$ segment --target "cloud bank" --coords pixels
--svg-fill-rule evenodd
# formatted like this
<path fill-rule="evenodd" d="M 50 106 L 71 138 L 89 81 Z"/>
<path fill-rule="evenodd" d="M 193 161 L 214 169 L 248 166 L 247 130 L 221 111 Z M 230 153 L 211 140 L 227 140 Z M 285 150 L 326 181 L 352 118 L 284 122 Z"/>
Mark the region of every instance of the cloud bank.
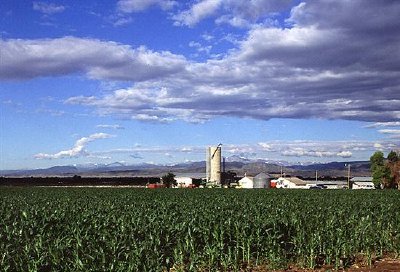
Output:
<path fill-rule="evenodd" d="M 154 52 L 142 46 L 134 49 L 128 45 L 124 45 L 114 42 L 72 37 L 63 37 L 65 38 L 49 39 L 27 40 L 17 39 L 1 40 L 0 44 L 1 48 L 2 66 L 5 68 L 0 70 L 0 79 L 5 80 L 18 80 L 31 79 L 37 77 L 54 76 L 58 76 L 76 73 L 85 73 L 89 78 L 97 79 L 139 81 L 154 79 L 177 73 L 181 71 L 185 68 L 185 59 L 181 56 L 172 54 L 169 52 Z"/>
<path fill-rule="evenodd" d="M 288 9 L 292 1 L 253 1 L 247 5 L 242 1 L 216 1 L 205 0 L 194 3 L 174 17 L 180 24 L 193 26 L 209 16 L 223 16 L 230 10 L 229 18 L 241 18 L 252 23 L 246 34 L 233 49 L 218 58 L 198 62 L 172 52 L 155 52 L 144 47 L 137 48 L 109 41 L 71 37 L 36 40 L 2 40 L 2 66 L 0 78 L 4 80 L 24 80 L 37 77 L 82 73 L 92 79 L 129 81 L 133 86 L 94 96 L 78 96 L 67 99 L 66 103 L 91 107 L 100 114 L 112 115 L 128 119 L 156 122 L 168 122 L 176 120 L 184 120 L 190 122 L 201 122 L 221 116 L 244 117 L 265 120 L 272 118 L 313 118 L 355 120 L 379 123 L 398 122 L 400 118 L 400 26 L 398 18 L 400 3 L 395 1 L 304 1 L 290 10 L 284 24 L 278 25 L 259 21 L 263 14 L 273 17 L 274 12 Z M 129 12 L 144 9 L 162 2 L 149 1 L 120 1 L 118 6 Z"/>

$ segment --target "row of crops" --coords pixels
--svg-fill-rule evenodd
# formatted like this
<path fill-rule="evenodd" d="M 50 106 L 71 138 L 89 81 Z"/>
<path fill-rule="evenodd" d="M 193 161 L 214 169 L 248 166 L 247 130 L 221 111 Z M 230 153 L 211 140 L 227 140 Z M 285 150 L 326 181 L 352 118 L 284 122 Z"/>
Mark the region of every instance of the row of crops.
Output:
<path fill-rule="evenodd" d="M 263 267 L 270 269 L 285 268 L 294 264 L 300 267 L 313 268 L 319 265 L 331 265 L 336 268 L 351 264 L 356 256 L 362 256 L 367 260 L 385 255 L 400 256 L 400 191 L 290 190 L 172 189 L 150 190 L 146 189 L 88 188 L 2 188 L 0 190 L 0 271 L 7 271 L 239 271 Z"/>

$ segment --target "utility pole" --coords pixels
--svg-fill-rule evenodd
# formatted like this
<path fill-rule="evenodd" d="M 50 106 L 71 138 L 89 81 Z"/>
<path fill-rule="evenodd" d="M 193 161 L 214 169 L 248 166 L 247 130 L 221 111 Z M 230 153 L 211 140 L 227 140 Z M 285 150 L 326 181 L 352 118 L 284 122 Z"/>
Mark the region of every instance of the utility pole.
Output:
<path fill-rule="evenodd" d="M 347 164 L 348 168 L 348 174 L 347 172 L 348 176 L 347 182 L 348 188 L 348 189 L 352 189 L 350 187 L 350 177 L 351 165 L 349 164 Z"/>
<path fill-rule="evenodd" d="M 315 180 L 317 183 L 318 179 L 318 170 L 316 170 L 315 173 Z"/>

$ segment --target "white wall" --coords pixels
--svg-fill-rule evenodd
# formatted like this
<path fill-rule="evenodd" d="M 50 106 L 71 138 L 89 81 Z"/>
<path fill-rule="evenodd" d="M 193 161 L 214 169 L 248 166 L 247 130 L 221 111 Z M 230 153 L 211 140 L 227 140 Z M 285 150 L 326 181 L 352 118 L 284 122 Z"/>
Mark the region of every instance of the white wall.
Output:
<path fill-rule="evenodd" d="M 240 187 L 243 188 L 251 188 L 255 187 L 253 185 L 253 180 L 250 178 L 248 177 L 244 177 L 238 182 Z"/>

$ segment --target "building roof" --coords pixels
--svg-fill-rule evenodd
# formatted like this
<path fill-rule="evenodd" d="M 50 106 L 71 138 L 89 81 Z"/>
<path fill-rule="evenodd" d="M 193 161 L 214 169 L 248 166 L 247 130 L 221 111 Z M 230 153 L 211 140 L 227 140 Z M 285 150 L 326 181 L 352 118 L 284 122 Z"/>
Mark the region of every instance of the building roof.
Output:
<path fill-rule="evenodd" d="M 242 181 L 248 179 L 252 181 L 254 180 L 254 177 L 246 176 L 242 178 L 238 181 Z"/>
<path fill-rule="evenodd" d="M 285 179 L 295 184 L 296 185 L 306 185 L 307 183 L 307 182 L 299 178 L 295 177 L 289 177 L 285 178 Z"/>
<path fill-rule="evenodd" d="M 255 176 L 256 179 L 264 178 L 266 179 L 270 179 L 273 177 L 268 174 L 266 174 L 262 172 Z"/>
<path fill-rule="evenodd" d="M 350 180 L 353 182 L 372 182 L 373 178 L 371 177 L 354 177 Z"/>

